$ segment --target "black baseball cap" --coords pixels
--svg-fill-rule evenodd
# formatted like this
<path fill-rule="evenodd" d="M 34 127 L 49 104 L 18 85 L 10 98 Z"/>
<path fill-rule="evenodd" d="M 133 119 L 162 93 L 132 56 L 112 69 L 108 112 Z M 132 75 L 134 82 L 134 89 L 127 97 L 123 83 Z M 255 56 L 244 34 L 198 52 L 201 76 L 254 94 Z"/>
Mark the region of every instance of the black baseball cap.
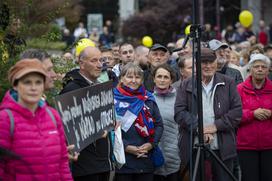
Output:
<path fill-rule="evenodd" d="M 150 51 L 161 50 L 165 52 L 166 52 L 170 51 L 164 46 L 160 44 L 157 43 L 153 45 L 150 49 Z"/>

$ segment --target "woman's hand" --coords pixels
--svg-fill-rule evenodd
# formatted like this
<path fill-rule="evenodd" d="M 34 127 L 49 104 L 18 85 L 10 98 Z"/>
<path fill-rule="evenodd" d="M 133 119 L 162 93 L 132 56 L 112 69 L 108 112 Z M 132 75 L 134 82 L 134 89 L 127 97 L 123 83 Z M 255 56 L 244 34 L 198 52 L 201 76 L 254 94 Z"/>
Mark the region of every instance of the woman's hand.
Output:
<path fill-rule="evenodd" d="M 125 151 L 131 154 L 135 155 L 139 155 L 139 148 L 137 146 L 129 145 L 125 148 Z"/>
<path fill-rule="evenodd" d="M 271 116 L 271 111 L 267 109 L 259 108 L 255 110 L 254 111 L 254 117 L 259 120 L 261 121 L 264 120 L 269 119 Z"/>
<path fill-rule="evenodd" d="M 146 143 L 144 144 L 139 147 L 138 146 L 140 153 L 148 153 L 152 148 L 152 144 L 150 143 Z"/>
<path fill-rule="evenodd" d="M 147 157 L 147 155 L 146 155 L 152 148 L 152 147 L 151 143 L 146 143 L 138 147 L 137 146 L 129 145 L 126 147 L 125 151 L 129 153 L 137 156 L 137 158 L 143 157 Z"/>
<path fill-rule="evenodd" d="M 75 152 L 74 153 L 72 152 L 75 146 L 76 145 L 69 145 L 68 147 L 67 145 L 68 153 L 68 157 L 70 161 L 77 161 L 78 159 L 79 153 Z"/>

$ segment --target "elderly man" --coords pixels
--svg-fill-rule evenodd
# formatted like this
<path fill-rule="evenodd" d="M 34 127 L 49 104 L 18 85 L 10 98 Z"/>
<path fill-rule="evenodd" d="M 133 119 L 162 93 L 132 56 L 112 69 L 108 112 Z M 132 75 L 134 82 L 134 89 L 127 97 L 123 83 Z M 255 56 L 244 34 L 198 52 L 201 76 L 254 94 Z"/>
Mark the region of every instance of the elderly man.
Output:
<path fill-rule="evenodd" d="M 96 180 L 108 181 L 109 177 L 110 170 L 112 170 L 111 155 L 111 149 L 109 137 L 105 135 L 105 138 L 102 138 L 91 144 L 81 151 L 77 161 L 73 162 L 72 166 L 72 170 L 73 176 L 75 181 Z M 96 84 L 98 83 L 97 79 L 100 75 L 102 70 L 101 53 L 99 49 L 95 47 L 88 46 L 80 52 L 79 57 L 79 69 L 76 69 L 66 74 L 65 79 L 65 84 L 63 89 L 60 94 L 61 94 L 92 85 Z"/>
<path fill-rule="evenodd" d="M 150 65 L 148 69 L 145 70 L 144 75 L 144 85 L 147 90 L 153 92 L 154 87 L 153 74 L 153 70 L 159 65 L 167 63 L 168 60 L 170 55 L 169 52 L 169 50 L 164 46 L 160 44 L 154 44 L 150 49 L 148 54 L 149 62 Z"/>
<path fill-rule="evenodd" d="M 233 161 L 237 154 L 236 151 L 235 130 L 239 125 L 242 114 L 242 110 L 241 101 L 236 89 L 236 83 L 230 78 L 217 72 L 217 67 L 216 56 L 214 52 L 207 48 L 201 48 L 201 61 L 202 83 L 202 94 L 204 135 L 204 139 L 206 143 L 210 144 L 210 147 L 231 171 L 233 168 Z M 196 90 L 192 90 L 192 78 L 190 78 L 185 80 L 178 90 L 175 106 L 175 121 L 180 124 L 182 130 L 181 132 L 182 136 L 181 143 L 181 153 L 182 163 L 186 164 L 188 162 L 189 154 L 189 137 L 191 130 L 196 136 L 197 130 L 197 117 L 196 113 L 193 113 L 193 106 L 197 106 L 197 100 Z M 232 179 L 229 176 L 217 162 L 214 158 L 207 155 L 206 159 L 211 163 L 211 166 L 213 181 L 228 181 Z M 199 141 L 195 137 L 194 142 Z M 190 129 L 192 124 L 192 130 Z"/>
<path fill-rule="evenodd" d="M 217 59 L 217 71 L 232 78 L 235 81 L 236 85 L 237 85 L 242 82 L 243 82 L 243 79 L 241 74 L 240 71 L 235 69 L 228 66 L 230 60 L 228 58 L 229 50 L 230 52 L 229 47 L 227 43 L 223 43 L 218 40 L 214 39 L 210 41 L 208 43 L 211 50 L 215 51 Z"/>

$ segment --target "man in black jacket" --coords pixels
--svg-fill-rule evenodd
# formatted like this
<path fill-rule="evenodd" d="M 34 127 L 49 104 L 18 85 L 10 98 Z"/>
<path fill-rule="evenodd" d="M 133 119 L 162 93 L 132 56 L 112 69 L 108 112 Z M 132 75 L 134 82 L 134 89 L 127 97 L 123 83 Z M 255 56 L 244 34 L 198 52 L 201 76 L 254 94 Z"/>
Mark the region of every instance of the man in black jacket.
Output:
<path fill-rule="evenodd" d="M 72 163 L 72 173 L 75 181 L 85 181 L 89 180 L 96 181 L 108 181 L 109 179 L 110 172 L 112 169 L 111 154 L 112 156 L 112 149 L 108 135 L 104 137 L 91 144 L 81 151 L 77 161 Z M 61 94 L 92 85 L 96 84 L 98 83 L 97 78 L 100 76 L 102 68 L 101 57 L 101 53 L 98 48 L 89 46 L 82 50 L 79 56 L 79 65 L 80 69 L 76 69 L 66 74 L 64 79 L 65 83 L 64 87 L 60 94 Z"/>

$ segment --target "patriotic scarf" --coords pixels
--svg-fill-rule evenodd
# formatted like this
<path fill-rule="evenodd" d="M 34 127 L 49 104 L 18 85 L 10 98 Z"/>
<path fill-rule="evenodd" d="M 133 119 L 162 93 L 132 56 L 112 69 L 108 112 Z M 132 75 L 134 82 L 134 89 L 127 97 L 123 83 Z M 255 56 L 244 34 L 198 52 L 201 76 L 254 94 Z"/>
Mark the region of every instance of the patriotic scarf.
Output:
<path fill-rule="evenodd" d="M 154 132 L 154 123 L 155 121 L 151 115 L 148 109 L 149 108 L 144 105 L 145 101 L 150 100 L 155 102 L 155 99 L 151 93 L 145 90 L 146 89 L 142 86 L 136 90 L 133 90 L 125 86 L 119 86 L 113 90 L 114 94 L 114 103 L 117 116 L 117 119 L 121 120 L 122 124 L 122 128 L 125 132 L 126 131 L 134 124 L 135 128 L 141 137 L 148 137 L 150 142 L 153 142 Z"/>

